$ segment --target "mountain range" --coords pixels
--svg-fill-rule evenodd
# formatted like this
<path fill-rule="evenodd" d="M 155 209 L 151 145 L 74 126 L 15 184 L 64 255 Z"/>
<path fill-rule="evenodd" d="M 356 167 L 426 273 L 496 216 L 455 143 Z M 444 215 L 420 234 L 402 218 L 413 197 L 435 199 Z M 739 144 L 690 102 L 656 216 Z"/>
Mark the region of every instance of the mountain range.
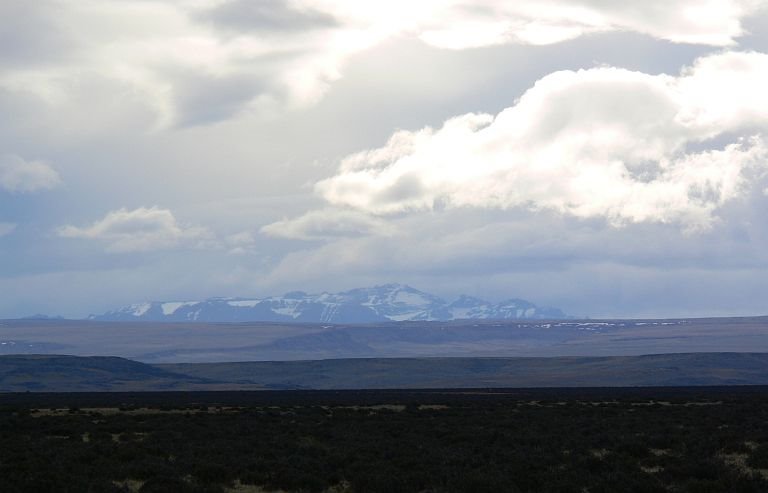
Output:
<path fill-rule="evenodd" d="M 449 303 L 438 297 L 402 284 L 385 284 L 368 288 L 359 288 L 337 293 L 308 294 L 301 291 L 289 292 L 282 296 L 262 298 L 213 298 L 200 301 L 147 302 L 130 305 L 98 315 L 91 315 L 89 319 L 104 321 L 128 321 L 183 322 L 188 321 L 211 322 L 290 322 L 338 324 L 343 323 L 369 323 L 393 321 L 439 321 L 462 320 L 559 319 L 570 318 L 557 308 L 539 307 L 532 303 L 521 299 L 510 299 L 497 304 L 464 295 Z"/>

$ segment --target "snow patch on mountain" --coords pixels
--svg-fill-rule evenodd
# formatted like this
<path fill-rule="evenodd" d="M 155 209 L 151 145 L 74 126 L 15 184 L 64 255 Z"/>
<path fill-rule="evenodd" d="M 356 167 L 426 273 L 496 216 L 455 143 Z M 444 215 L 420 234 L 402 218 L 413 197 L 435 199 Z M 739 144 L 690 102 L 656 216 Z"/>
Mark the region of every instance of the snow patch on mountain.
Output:
<path fill-rule="evenodd" d="M 153 305 L 150 303 L 139 303 L 141 304 L 135 304 L 130 306 L 129 311 L 133 316 L 140 317 L 147 313 Z"/>
<path fill-rule="evenodd" d="M 192 306 L 198 304 L 198 302 L 166 302 L 161 304 L 161 308 L 164 315 L 171 315 L 177 311 L 180 307 L 185 306 Z"/>

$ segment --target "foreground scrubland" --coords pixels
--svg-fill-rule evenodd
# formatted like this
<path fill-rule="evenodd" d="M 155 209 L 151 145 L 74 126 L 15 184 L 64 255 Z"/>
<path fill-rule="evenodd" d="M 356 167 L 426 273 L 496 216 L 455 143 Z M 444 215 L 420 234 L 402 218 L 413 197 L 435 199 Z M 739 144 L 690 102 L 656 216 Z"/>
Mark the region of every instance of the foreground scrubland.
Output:
<path fill-rule="evenodd" d="M 768 387 L 734 387 L 724 388 L 584 389 L 421 391 L 320 391 L 111 394 L 0 394 L 0 491 L 66 492 L 133 491 L 247 492 L 251 491 L 472 492 L 664 492 L 768 492 Z"/>

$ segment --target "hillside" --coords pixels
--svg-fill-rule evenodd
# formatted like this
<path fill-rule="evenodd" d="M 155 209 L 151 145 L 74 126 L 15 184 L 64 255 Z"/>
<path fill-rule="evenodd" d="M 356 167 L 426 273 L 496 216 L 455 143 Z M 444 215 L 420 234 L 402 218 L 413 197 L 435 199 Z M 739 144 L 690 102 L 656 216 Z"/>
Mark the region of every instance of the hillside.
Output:
<path fill-rule="evenodd" d="M 0 355 L 0 392 L 46 391 L 51 392 L 101 391 L 170 390 L 192 390 L 210 386 L 210 382 L 202 378 L 178 374 L 173 372 L 123 358 L 98 356 L 92 357 L 80 357 L 60 355 Z"/>
<path fill-rule="evenodd" d="M 43 391 L 61 392 L 84 391 L 234 390 L 293 389 L 501 388 L 506 387 L 604 387 L 726 385 L 768 385 L 768 353 L 682 353 L 657 355 L 606 357 L 501 358 L 369 358 L 305 361 L 204 363 L 150 365 L 115 357 L 81 357 L 50 355 L 0 356 L 0 392 Z"/>

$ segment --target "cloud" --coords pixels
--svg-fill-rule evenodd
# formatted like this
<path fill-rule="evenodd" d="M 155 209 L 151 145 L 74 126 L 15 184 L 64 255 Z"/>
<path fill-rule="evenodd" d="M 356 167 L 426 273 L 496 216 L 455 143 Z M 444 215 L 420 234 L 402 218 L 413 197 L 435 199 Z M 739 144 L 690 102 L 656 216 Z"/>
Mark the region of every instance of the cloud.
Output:
<path fill-rule="evenodd" d="M 212 235 L 204 228 L 180 225 L 170 210 L 156 207 L 147 208 L 141 207 L 133 210 L 121 209 L 110 212 L 102 219 L 87 227 L 63 226 L 57 230 L 58 235 L 67 238 L 78 238 L 98 240 L 106 243 L 108 251 L 121 253 L 171 249 L 184 247 L 197 248 L 205 246 L 212 241 Z"/>
<path fill-rule="evenodd" d="M 273 8 L 254 7 L 252 2 L 224 2 L 218 1 L 161 3 L 143 2 L 63 0 L 57 3 L 56 15 L 46 15 L 43 8 L 23 18 L 35 19 L 26 28 L 8 31 L 5 47 L 27 42 L 29 32 L 57 33 L 57 38 L 68 32 L 71 39 L 59 40 L 56 45 L 68 47 L 66 51 L 38 57 L 21 67 L 0 68 L 0 93 L 6 92 L 13 100 L 35 97 L 53 117 L 63 111 L 70 113 L 80 109 L 72 101 L 88 100 L 88 94 L 107 95 L 102 104 L 95 104 L 98 116 L 113 125 L 120 112 L 104 111 L 117 106 L 130 109 L 129 116 L 143 113 L 135 107 L 151 110 L 155 115 L 155 128 L 179 127 L 224 121 L 245 113 L 265 114 L 314 103 L 339 75 L 340 66 L 350 53 L 359 52 L 381 38 L 374 32 L 348 36 L 348 26 L 338 26 L 328 20 L 329 15 L 283 2 L 274 2 Z M 307 29 L 309 23 L 315 23 L 317 29 Z M 100 125 L 88 120 L 96 129 Z"/>
<path fill-rule="evenodd" d="M 41 161 L 28 161 L 16 155 L 4 155 L 0 157 L 0 187 L 11 192 L 30 192 L 47 189 L 51 189 L 61 184 L 61 180 L 58 173 L 49 165 Z"/>
<path fill-rule="evenodd" d="M 228 253 L 238 255 L 254 253 L 257 242 L 254 234 L 248 231 L 241 232 L 229 235 L 224 240 L 224 244 L 228 249 Z"/>
<path fill-rule="evenodd" d="M 283 0 L 262 0 L 258 2 L 247 0 L 231 0 L 222 2 L 198 13 L 198 18 L 204 21 L 223 26 L 243 32 L 256 31 L 305 31 L 314 29 L 334 27 L 339 25 L 332 15 L 305 7 L 295 3 L 290 3 Z"/>
<path fill-rule="evenodd" d="M 13 223 L 4 222 L 0 222 L 0 237 L 6 236 L 7 235 L 11 233 L 15 230 L 17 225 Z"/>
<path fill-rule="evenodd" d="M 680 223 L 690 230 L 710 227 L 717 209 L 742 194 L 752 179 L 768 170 L 768 149 L 763 139 L 768 122 L 768 54 L 727 52 L 701 58 L 677 76 L 652 75 L 609 67 L 556 72 L 542 78 L 513 105 L 497 115 L 469 114 L 451 118 L 440 128 L 396 132 L 383 147 L 357 153 L 344 159 L 336 175 L 316 183 L 316 190 L 330 205 L 355 209 L 363 213 L 383 215 L 413 211 L 468 207 L 499 209 L 523 208 L 551 210 L 582 218 L 603 217 L 615 225 L 642 222 Z M 713 143 L 718 139 L 726 141 L 721 147 Z"/>
<path fill-rule="evenodd" d="M 305 240 L 328 239 L 374 235 L 387 235 L 392 233 L 392 227 L 385 222 L 379 219 L 358 211 L 348 210 L 327 209 L 320 211 L 312 211 L 297 218 L 281 220 L 267 225 L 261 228 L 261 232 L 273 237 L 301 239 Z"/>
<path fill-rule="evenodd" d="M 439 47 L 458 49 L 509 43 L 540 45 L 556 43 L 593 33 L 615 31 L 632 31 L 673 42 L 722 46 L 735 45 L 735 39 L 744 34 L 740 19 L 758 9 L 761 2 L 745 1 L 727 1 L 701 2 L 694 0 L 630 2 L 604 2 L 600 0 L 537 2 L 533 1 L 503 2 L 487 0 L 471 2 L 443 2 L 443 6 L 433 18 L 431 27 L 427 22 L 420 36 L 422 40 Z"/>
<path fill-rule="evenodd" d="M 269 114 L 316 103 L 335 80 L 339 79 L 350 56 L 397 38 L 416 38 L 437 48 L 464 49 L 503 44 L 545 45 L 562 42 L 592 33 L 630 31 L 677 43 L 729 46 L 745 33 L 741 21 L 757 11 L 765 2 L 729 0 L 702 2 L 695 0 L 605 2 L 601 0 L 559 1 L 434 0 L 415 3 L 403 1 L 382 2 L 343 0 L 309 0 L 254 2 L 239 0 L 209 0 L 198 2 L 127 2 L 116 0 L 61 0 L 54 3 L 12 0 L 0 8 L 3 18 L 15 19 L 0 35 L 0 60 L 14 58 L 15 62 L 0 67 L 0 91 L 16 102 L 34 96 L 52 116 L 80 111 L 79 101 L 92 101 L 92 95 L 99 96 L 98 112 L 84 124 L 99 129 L 98 118 L 112 122 L 130 108 L 125 117 L 144 118 L 143 108 L 154 113 L 157 127 L 200 125 L 229 120 L 243 114 Z"/>
<path fill-rule="evenodd" d="M 0 67 L 5 66 L 25 67 L 38 63 L 46 63 L 59 60 L 66 56 L 67 52 L 73 48 L 71 41 L 57 25 L 52 20 L 60 13 L 55 1 L 47 0 L 40 0 L 36 2 L 29 2 L 22 0 L 4 0 L 0 5 L 0 18 L 8 20 L 0 28 Z"/>

